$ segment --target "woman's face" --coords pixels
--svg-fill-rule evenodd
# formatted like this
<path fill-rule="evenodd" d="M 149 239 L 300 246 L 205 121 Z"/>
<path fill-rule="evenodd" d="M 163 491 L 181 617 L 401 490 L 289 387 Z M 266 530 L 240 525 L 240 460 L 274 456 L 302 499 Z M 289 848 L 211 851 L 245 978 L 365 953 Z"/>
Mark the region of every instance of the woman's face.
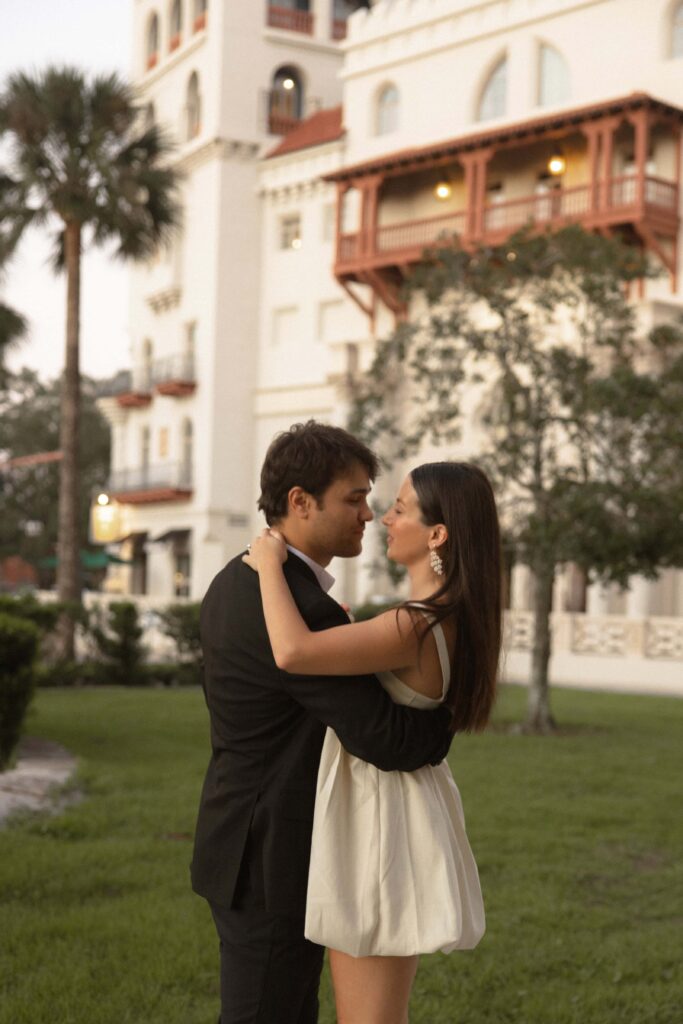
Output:
<path fill-rule="evenodd" d="M 422 514 L 410 475 L 408 475 L 401 486 L 396 500 L 380 521 L 387 527 L 387 556 L 399 564 L 409 565 L 420 559 L 426 559 L 429 554 L 429 542 L 434 529 L 422 522 Z"/>

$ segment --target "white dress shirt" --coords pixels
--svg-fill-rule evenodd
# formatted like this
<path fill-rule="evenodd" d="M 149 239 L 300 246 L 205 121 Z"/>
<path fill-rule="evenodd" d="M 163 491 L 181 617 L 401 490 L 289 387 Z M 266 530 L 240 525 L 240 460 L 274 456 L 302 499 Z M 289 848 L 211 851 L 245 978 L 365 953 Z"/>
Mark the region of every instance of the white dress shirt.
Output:
<path fill-rule="evenodd" d="M 287 543 L 287 549 L 305 562 L 314 573 L 322 589 L 327 593 L 335 583 L 335 578 L 324 568 L 304 553 Z"/>

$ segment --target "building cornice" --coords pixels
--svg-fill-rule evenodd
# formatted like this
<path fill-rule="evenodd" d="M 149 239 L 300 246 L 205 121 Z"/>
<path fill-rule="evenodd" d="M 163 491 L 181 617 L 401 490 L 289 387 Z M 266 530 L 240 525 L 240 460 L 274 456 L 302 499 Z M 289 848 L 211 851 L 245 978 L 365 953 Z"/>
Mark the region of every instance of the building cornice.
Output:
<path fill-rule="evenodd" d="M 201 142 L 196 142 L 190 146 L 185 147 L 185 151 L 178 155 L 172 163 L 175 168 L 185 173 L 193 170 L 212 160 L 254 160 L 258 157 L 261 147 L 259 143 L 243 140 L 215 137 L 212 139 Z"/>
<path fill-rule="evenodd" d="M 422 165 L 432 166 L 440 161 L 448 161 L 459 154 L 494 146 L 513 145 L 536 138 L 548 137 L 551 133 L 573 127 L 577 128 L 591 122 L 645 108 L 679 123 L 683 123 L 683 109 L 639 91 L 629 95 L 578 107 L 572 107 L 520 121 L 504 123 L 496 127 L 460 135 L 423 146 L 394 151 L 338 169 L 325 175 L 327 182 L 340 181 L 375 173 L 396 174 L 414 170 Z"/>
<path fill-rule="evenodd" d="M 349 21 L 350 32 L 345 45 L 345 62 L 340 77 L 344 80 L 406 64 L 458 46 L 523 28 L 587 8 L 600 6 L 615 0 L 538 0 L 532 5 L 526 0 L 489 0 L 485 3 L 468 1 L 455 10 L 453 0 L 438 3 L 412 3 L 409 8 L 402 4 L 394 9 L 383 5 L 368 12 L 364 18 L 358 18 L 358 11 Z"/>

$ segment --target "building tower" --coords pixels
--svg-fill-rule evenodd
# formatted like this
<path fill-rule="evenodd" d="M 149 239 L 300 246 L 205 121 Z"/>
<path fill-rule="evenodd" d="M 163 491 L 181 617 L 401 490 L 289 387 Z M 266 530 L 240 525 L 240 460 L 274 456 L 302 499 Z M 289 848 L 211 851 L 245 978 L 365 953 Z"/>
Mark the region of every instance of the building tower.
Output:
<path fill-rule="evenodd" d="M 171 244 L 160 250 L 150 262 L 131 271 L 130 322 L 132 367 L 126 389 L 100 402 L 112 426 L 112 471 L 108 491 L 122 505 L 122 556 L 132 563 L 109 578 L 110 588 L 162 597 L 201 596 L 212 576 L 247 539 L 254 498 L 251 418 L 256 369 L 260 236 L 257 170 L 259 157 L 314 110 L 339 104 L 338 74 L 347 16 L 361 4 L 332 0 L 134 0 L 133 78 L 146 118 L 166 128 L 176 144 L 175 162 L 182 175 L 183 227 Z"/>

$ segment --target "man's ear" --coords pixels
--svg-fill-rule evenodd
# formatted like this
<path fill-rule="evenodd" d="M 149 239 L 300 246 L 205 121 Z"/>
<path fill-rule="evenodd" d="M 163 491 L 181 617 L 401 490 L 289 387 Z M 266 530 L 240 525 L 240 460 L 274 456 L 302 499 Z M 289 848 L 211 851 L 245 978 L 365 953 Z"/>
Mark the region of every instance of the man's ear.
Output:
<path fill-rule="evenodd" d="M 290 513 L 301 519 L 307 519 L 310 513 L 312 497 L 309 493 L 299 486 L 294 486 L 288 493 L 288 508 Z"/>
<path fill-rule="evenodd" d="M 442 545 L 448 540 L 448 532 L 444 524 L 438 524 L 431 528 L 429 542 L 430 546 L 440 547 Z"/>

